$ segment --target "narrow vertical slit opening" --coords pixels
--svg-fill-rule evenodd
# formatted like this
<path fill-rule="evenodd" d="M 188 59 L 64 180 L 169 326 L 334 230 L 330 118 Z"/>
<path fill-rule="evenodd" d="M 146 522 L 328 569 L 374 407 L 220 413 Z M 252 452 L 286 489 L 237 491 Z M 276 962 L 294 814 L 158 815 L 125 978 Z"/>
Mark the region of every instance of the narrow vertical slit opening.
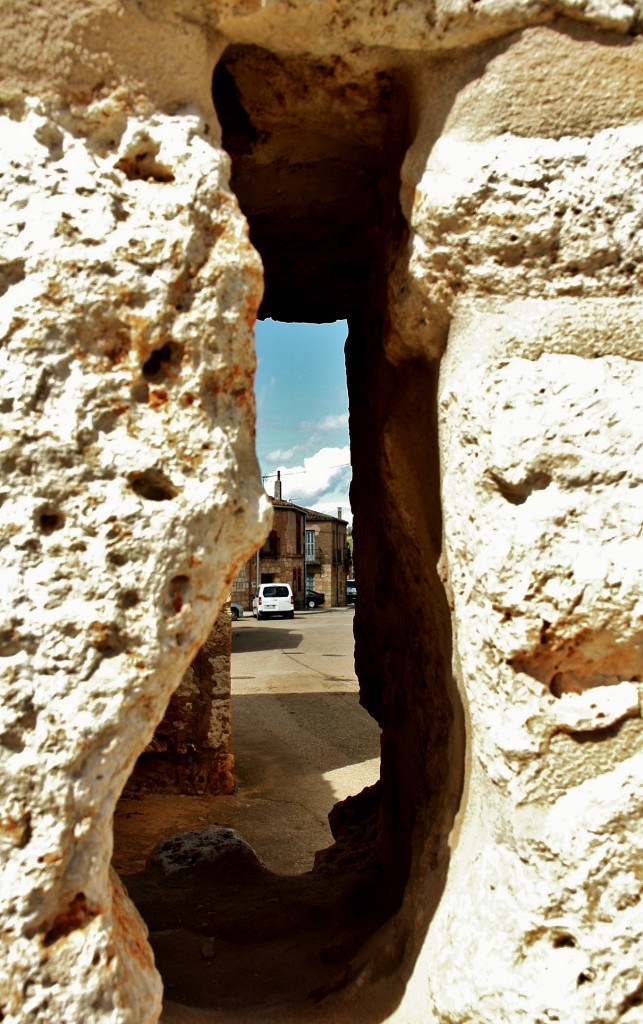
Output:
<path fill-rule="evenodd" d="M 193 868 L 190 885 L 201 879 L 200 923 L 187 919 L 186 882 L 152 875 L 126 883 L 147 923 L 170 1003 L 258 1014 L 263 1021 L 281 1020 L 331 1019 L 334 995 L 361 1000 L 365 987 L 388 978 L 387 991 L 363 1016 L 373 1021 L 386 1020 L 400 999 L 444 883 L 448 860 L 447 837 L 457 802 L 458 755 L 454 756 L 450 616 L 438 571 L 441 537 L 436 414 L 437 363 L 428 355 L 391 360 L 388 348 L 398 329 L 390 281 L 406 259 L 406 226 L 399 206 L 400 168 L 409 140 L 407 99 L 395 69 L 332 57 L 322 60 L 279 56 L 252 46 L 230 46 L 213 73 L 213 98 L 231 165 L 231 185 L 249 225 L 250 239 L 263 260 L 265 291 L 258 317 L 292 323 L 349 323 L 345 352 L 348 388 L 356 578 L 361 589 L 354 620 L 355 658 L 361 704 L 381 729 L 381 780 L 331 811 L 334 845 L 316 860 L 314 871 L 288 878 L 272 875 L 267 890 L 265 869 L 247 852 Z M 171 970 L 180 944 L 194 968 L 178 983 Z M 255 982 L 239 987 L 239 970 L 248 977 L 249 963 L 238 951 L 251 942 Z M 230 910 L 230 927 L 222 932 L 215 927 Z"/>

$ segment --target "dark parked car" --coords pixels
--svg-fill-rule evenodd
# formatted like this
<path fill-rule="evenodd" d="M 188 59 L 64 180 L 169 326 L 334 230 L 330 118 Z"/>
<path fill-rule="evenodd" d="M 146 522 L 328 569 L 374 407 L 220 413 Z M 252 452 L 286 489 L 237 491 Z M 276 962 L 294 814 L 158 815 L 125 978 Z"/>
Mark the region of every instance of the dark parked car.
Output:
<path fill-rule="evenodd" d="M 347 580 L 346 587 L 346 596 L 347 604 L 351 604 L 355 603 L 356 599 L 356 586 L 354 580 Z"/>
<path fill-rule="evenodd" d="M 321 593 L 310 589 L 306 591 L 305 600 L 306 606 L 309 608 L 314 608 L 325 603 L 325 595 Z"/>

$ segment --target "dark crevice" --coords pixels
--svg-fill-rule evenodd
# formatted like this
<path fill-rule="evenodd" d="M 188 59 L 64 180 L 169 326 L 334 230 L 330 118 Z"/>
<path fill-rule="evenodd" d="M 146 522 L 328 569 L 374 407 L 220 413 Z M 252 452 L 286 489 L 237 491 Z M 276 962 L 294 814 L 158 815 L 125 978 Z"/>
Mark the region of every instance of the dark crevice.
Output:
<path fill-rule="evenodd" d="M 130 486 L 139 496 L 147 500 L 154 501 L 170 500 L 177 496 L 178 490 L 167 476 L 160 470 L 153 467 L 144 471 L 129 474 Z"/>
<path fill-rule="evenodd" d="M 490 477 L 504 499 L 514 505 L 523 505 L 535 491 L 546 489 L 551 483 L 551 476 L 544 472 L 534 472 L 517 483 L 510 483 L 495 473 L 491 472 Z"/>
<path fill-rule="evenodd" d="M 174 175 L 171 168 L 157 161 L 153 152 L 145 150 L 144 151 L 119 159 L 115 165 L 118 170 L 122 171 L 129 180 L 138 180 L 157 183 L 168 183 L 174 181 Z"/>
<path fill-rule="evenodd" d="M 89 905 L 85 894 L 81 892 L 76 895 L 65 909 L 56 918 L 43 937 L 43 946 L 48 947 L 69 935 L 74 931 L 83 927 L 89 920 L 97 915 L 99 911 Z"/>
<path fill-rule="evenodd" d="M 623 1016 L 629 1010 L 643 1005 L 643 981 L 636 988 L 623 999 L 618 1009 L 621 1016 Z"/>
<path fill-rule="evenodd" d="M 221 60 L 215 69 L 213 79 L 213 95 L 216 99 L 217 114 L 222 131 L 224 145 L 226 150 L 231 157 L 235 158 L 251 151 L 253 146 L 257 139 L 257 133 L 240 101 L 235 81 L 225 62 Z"/>
<path fill-rule="evenodd" d="M 37 526 L 40 532 L 45 535 L 49 535 L 60 529 L 64 526 L 65 520 L 64 515 L 52 506 L 48 506 L 38 512 L 37 519 Z"/>
<path fill-rule="evenodd" d="M 142 373 L 146 381 L 155 383 L 174 378 L 177 374 L 183 358 L 184 346 L 177 342 L 168 342 L 159 348 L 154 350 L 142 366 Z"/>

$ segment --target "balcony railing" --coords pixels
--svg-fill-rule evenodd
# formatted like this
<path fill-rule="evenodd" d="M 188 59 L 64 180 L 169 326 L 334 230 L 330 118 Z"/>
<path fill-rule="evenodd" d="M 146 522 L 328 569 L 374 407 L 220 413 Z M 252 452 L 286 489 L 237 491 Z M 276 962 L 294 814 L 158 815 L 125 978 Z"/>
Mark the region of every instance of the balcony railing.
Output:
<path fill-rule="evenodd" d="M 334 566 L 347 568 L 351 559 L 350 548 L 331 549 L 330 556 L 326 554 L 323 548 L 311 545 L 306 545 L 305 554 L 305 563 L 311 565 L 323 565 L 329 562 Z M 278 558 L 282 556 L 295 556 L 294 552 L 282 551 L 281 539 L 278 535 L 267 539 L 260 551 L 260 558 Z"/>

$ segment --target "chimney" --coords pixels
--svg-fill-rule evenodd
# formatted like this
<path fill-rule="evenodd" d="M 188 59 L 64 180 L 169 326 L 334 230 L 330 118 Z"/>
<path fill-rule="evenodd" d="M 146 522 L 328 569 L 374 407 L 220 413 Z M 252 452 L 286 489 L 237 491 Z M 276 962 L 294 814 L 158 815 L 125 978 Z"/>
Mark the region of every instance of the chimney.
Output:
<path fill-rule="evenodd" d="M 281 500 L 282 496 L 282 488 L 280 475 L 280 471 L 277 471 L 277 478 L 275 482 L 274 491 L 274 495 L 275 499 Z"/>
<path fill-rule="evenodd" d="M 338 519 L 342 519 L 343 508 L 341 506 L 337 508 L 337 517 Z"/>

